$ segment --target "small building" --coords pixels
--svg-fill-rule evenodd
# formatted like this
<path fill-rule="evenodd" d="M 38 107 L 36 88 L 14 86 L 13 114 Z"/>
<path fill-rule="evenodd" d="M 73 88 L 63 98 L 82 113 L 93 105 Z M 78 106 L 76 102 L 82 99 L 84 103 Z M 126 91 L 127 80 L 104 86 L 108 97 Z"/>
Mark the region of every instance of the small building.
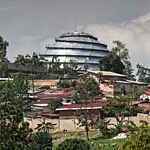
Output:
<path fill-rule="evenodd" d="M 145 101 L 146 100 L 150 102 L 150 86 L 148 86 L 140 97 L 140 100 Z"/>
<path fill-rule="evenodd" d="M 106 105 L 106 101 L 100 100 L 102 101 L 93 101 L 93 102 L 91 101 L 78 104 L 66 104 L 62 106 L 64 107 L 58 108 L 57 107 L 56 111 L 62 119 L 63 118 L 72 118 L 80 116 L 82 113 L 86 113 L 89 117 L 96 118 L 94 117 L 99 117 L 101 116 L 102 108 Z"/>
<path fill-rule="evenodd" d="M 45 88 L 54 89 L 56 88 L 59 81 L 60 80 L 34 80 L 33 82 L 35 87 L 41 88 Z"/>
<path fill-rule="evenodd" d="M 38 111 L 42 111 L 42 112 L 46 110 L 47 112 L 48 108 L 48 103 L 51 101 L 58 101 L 62 102 L 64 99 L 72 96 L 72 90 L 67 88 L 65 89 L 49 90 L 42 90 L 33 94 L 32 97 L 32 109 Z"/>
<path fill-rule="evenodd" d="M 144 84 L 146 83 L 136 81 L 128 80 L 126 75 L 120 74 L 114 72 L 106 71 L 96 71 L 88 70 L 87 72 L 81 75 L 81 77 L 85 75 L 91 76 L 95 78 L 96 80 L 100 85 L 100 90 L 104 96 L 108 97 L 112 97 L 118 95 L 132 95 L 136 92 L 139 92 L 144 91 L 144 90 L 147 85 L 148 84 Z"/>

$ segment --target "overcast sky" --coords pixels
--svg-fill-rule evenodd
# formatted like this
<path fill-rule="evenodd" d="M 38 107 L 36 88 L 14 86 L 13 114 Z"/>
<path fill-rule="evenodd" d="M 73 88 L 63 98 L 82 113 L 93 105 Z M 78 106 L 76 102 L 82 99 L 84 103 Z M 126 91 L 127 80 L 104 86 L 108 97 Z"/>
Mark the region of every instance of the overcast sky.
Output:
<path fill-rule="evenodd" d="M 34 51 L 41 53 L 45 51 L 43 47 L 43 43 L 47 41 L 64 32 L 79 30 L 81 30 L 92 33 L 99 38 L 99 40 L 104 42 L 111 47 L 111 41 L 116 40 L 120 40 L 124 42 L 130 50 L 130 54 L 135 64 L 140 63 L 150 66 L 150 24 L 150 0 L 0 0 L 0 35 L 4 37 L 10 44 L 8 50 L 8 58 L 12 60 L 18 53 L 25 54 L 30 53 Z"/>

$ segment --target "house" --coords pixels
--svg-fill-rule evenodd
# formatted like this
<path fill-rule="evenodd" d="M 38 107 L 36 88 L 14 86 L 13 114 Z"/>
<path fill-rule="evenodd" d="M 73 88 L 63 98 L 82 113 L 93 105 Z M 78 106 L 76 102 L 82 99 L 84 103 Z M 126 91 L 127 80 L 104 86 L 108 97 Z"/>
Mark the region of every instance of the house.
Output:
<path fill-rule="evenodd" d="M 80 76 L 80 77 L 87 76 L 91 76 L 96 79 L 96 80 L 99 84 L 100 88 L 100 90 L 104 96 L 108 97 L 112 97 L 118 95 L 131 95 L 135 93 L 135 92 L 144 91 L 144 89 L 148 85 L 142 82 L 135 81 L 129 80 L 128 79 L 126 75 L 120 74 L 114 72 L 106 71 L 94 71 L 88 70 L 87 72 L 81 75 Z"/>
<path fill-rule="evenodd" d="M 66 88 L 67 89 L 63 89 L 49 90 L 42 90 L 38 92 L 36 92 L 33 94 L 32 95 L 32 108 L 34 111 L 38 111 L 38 110 L 43 112 L 44 111 L 50 110 L 48 109 L 48 105 L 51 100 L 52 101 L 58 101 L 62 102 L 65 98 L 68 98 L 72 96 L 72 89 Z"/>
<path fill-rule="evenodd" d="M 84 102 L 77 104 L 66 104 L 62 106 L 64 107 L 58 108 L 57 107 L 56 111 L 59 115 L 60 117 L 65 118 L 73 118 L 79 116 L 83 113 L 85 113 L 90 117 L 96 117 L 101 115 L 102 109 L 106 104 L 107 104 L 105 100 L 99 100 L 94 101 L 90 101 Z"/>
<path fill-rule="evenodd" d="M 143 93 L 140 97 L 140 100 L 144 101 L 147 100 L 150 102 L 150 86 L 147 86 L 147 87 Z"/>
<path fill-rule="evenodd" d="M 35 87 L 42 88 L 48 88 L 51 89 L 49 88 L 56 89 L 57 85 L 59 81 L 60 80 L 34 80 L 33 82 Z"/>

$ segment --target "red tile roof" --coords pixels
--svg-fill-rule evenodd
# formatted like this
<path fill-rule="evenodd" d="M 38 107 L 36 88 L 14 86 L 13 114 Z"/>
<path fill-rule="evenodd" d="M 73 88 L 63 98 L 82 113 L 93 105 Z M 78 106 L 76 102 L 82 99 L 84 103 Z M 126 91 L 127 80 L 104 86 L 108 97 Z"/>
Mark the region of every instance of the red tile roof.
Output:
<path fill-rule="evenodd" d="M 144 103 L 140 103 L 138 106 L 144 110 L 144 112 L 150 112 L 150 102 L 142 102 Z"/>
<path fill-rule="evenodd" d="M 61 108 L 56 109 L 56 111 L 65 110 L 72 110 L 87 109 L 99 109 L 103 107 L 105 104 L 106 106 L 106 102 L 100 101 L 96 101 L 98 102 L 91 102 L 79 104 L 66 104 Z"/>
<path fill-rule="evenodd" d="M 147 89 L 144 93 L 145 95 L 150 96 L 150 89 Z"/>
<path fill-rule="evenodd" d="M 38 99 L 44 100 L 45 99 L 53 99 L 62 98 L 66 98 L 72 96 L 72 91 L 58 90 L 60 91 L 44 91 L 40 93 L 35 94 L 35 95 L 37 98 Z"/>

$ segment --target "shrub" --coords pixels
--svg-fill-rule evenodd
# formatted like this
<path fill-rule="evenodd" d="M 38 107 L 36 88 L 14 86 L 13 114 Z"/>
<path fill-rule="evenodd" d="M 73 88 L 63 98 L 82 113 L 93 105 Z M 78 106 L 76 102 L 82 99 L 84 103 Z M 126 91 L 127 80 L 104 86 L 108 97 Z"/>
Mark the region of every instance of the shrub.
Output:
<path fill-rule="evenodd" d="M 60 80 L 58 83 L 58 87 L 63 88 L 70 88 L 71 86 L 71 81 L 67 80 Z"/>
<path fill-rule="evenodd" d="M 56 109 L 63 106 L 63 104 L 61 102 L 57 101 L 50 100 L 48 104 L 49 109 L 53 112 L 55 112 Z"/>
<path fill-rule="evenodd" d="M 35 147 L 35 149 L 39 150 L 37 149 L 41 150 L 40 149 L 52 150 L 52 138 L 50 134 L 46 132 L 38 132 L 34 134 L 33 136 L 33 140 Z"/>
<path fill-rule="evenodd" d="M 150 148 L 150 128 L 147 126 L 143 126 L 139 128 L 138 132 L 136 132 L 130 136 L 126 142 L 121 146 L 120 150 L 149 150 Z"/>
<path fill-rule="evenodd" d="M 65 141 L 58 145 L 59 146 L 55 149 L 58 150 L 90 150 L 90 144 L 89 143 L 82 139 L 66 139 Z"/>

